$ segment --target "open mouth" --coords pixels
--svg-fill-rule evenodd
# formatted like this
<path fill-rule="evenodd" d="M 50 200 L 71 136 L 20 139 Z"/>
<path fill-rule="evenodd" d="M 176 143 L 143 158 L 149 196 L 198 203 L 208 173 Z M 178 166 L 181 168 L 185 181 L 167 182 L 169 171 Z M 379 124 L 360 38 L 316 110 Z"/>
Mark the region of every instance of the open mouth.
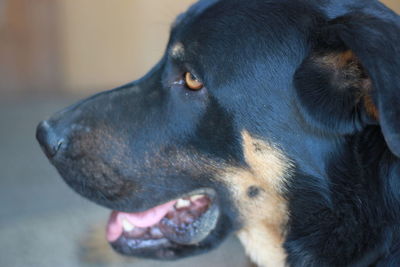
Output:
<path fill-rule="evenodd" d="M 185 246 L 196 245 L 207 237 L 216 226 L 219 215 L 219 210 L 215 200 L 215 191 L 208 189 L 197 190 L 178 199 L 173 200 L 157 206 L 145 211 L 136 213 L 128 213 L 116 211 L 112 211 L 107 227 L 107 239 L 115 250 L 123 254 L 130 255 L 136 255 L 144 257 L 171 258 L 175 256 L 173 250 Z"/>

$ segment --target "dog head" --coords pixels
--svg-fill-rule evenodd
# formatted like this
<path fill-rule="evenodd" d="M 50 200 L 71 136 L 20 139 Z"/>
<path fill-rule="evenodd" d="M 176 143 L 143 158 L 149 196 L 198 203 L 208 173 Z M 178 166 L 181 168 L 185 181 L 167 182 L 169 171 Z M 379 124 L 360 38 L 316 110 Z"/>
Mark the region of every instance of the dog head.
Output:
<path fill-rule="evenodd" d="M 400 156 L 400 96 L 399 55 L 400 31 L 397 17 L 378 3 L 373 2 L 386 16 L 382 18 L 361 9 L 349 13 L 345 1 L 320 6 L 312 1 L 277 1 L 201 0 L 178 18 L 173 25 L 165 55 L 149 73 L 139 80 L 116 89 L 98 94 L 59 112 L 38 126 L 37 137 L 49 159 L 69 186 L 88 199 L 113 210 L 108 227 L 108 238 L 114 248 L 121 253 L 161 259 L 173 259 L 204 252 L 216 246 L 232 232 L 238 232 L 249 253 L 260 263 L 273 259 L 281 262 L 286 258 L 283 246 L 288 229 L 290 209 L 289 185 L 295 181 L 299 172 L 321 178 L 321 183 L 327 178 L 326 169 L 334 152 L 346 145 L 346 137 L 362 132 L 367 127 L 381 128 L 387 146 L 393 155 Z"/>

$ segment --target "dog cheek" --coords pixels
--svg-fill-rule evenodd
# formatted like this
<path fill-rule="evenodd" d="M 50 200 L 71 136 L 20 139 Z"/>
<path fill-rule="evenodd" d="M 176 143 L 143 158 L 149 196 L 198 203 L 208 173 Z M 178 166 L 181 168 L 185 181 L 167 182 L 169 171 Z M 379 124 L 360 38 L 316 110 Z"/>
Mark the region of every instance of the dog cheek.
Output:
<path fill-rule="evenodd" d="M 252 137 L 246 130 L 242 134 L 244 157 L 248 166 L 247 168 L 226 168 L 220 178 L 227 186 L 231 192 L 232 198 L 240 214 L 240 220 L 243 226 L 241 230 L 237 233 L 247 252 L 254 262 L 262 266 L 284 266 L 286 256 L 283 247 L 286 225 L 288 221 L 288 205 L 283 195 L 286 181 L 290 176 L 292 164 L 288 158 L 279 149 L 262 140 Z"/>

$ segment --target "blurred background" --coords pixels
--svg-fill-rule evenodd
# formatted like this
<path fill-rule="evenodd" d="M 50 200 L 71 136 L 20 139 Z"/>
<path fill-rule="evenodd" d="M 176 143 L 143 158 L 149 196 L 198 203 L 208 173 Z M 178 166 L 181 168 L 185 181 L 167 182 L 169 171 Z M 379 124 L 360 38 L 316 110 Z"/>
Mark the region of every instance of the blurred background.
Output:
<path fill-rule="evenodd" d="M 232 238 L 218 250 L 208 255 L 168 264 L 119 257 L 110 250 L 104 240 L 104 228 L 109 211 L 88 202 L 69 190 L 44 157 L 34 139 L 35 125 L 47 116 L 80 98 L 102 90 L 113 88 L 142 76 L 161 56 L 167 41 L 169 28 L 176 15 L 185 10 L 193 0 L 0 0 L 0 241 L 0 266 L 191 266 L 246 266 L 246 259 L 238 241 Z M 400 13 L 400 0 L 383 0 L 387 5 Z"/>

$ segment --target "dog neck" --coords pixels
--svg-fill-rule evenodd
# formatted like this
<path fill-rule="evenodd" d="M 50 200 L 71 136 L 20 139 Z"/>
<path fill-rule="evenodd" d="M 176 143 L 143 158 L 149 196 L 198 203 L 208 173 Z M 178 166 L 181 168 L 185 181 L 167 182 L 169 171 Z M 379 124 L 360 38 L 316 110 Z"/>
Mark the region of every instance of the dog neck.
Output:
<path fill-rule="evenodd" d="M 365 266 L 376 263 L 381 258 L 387 256 L 389 250 L 399 246 L 400 234 L 398 223 L 400 219 L 400 160 L 390 152 L 380 131 L 379 127 L 369 127 L 359 134 L 347 137 L 337 151 L 327 158 L 326 177 L 311 176 L 298 171 L 289 184 L 288 194 L 290 219 L 288 225 L 288 232 L 284 246 L 288 255 L 287 260 L 290 266 L 346 266 L 350 264 Z"/>

